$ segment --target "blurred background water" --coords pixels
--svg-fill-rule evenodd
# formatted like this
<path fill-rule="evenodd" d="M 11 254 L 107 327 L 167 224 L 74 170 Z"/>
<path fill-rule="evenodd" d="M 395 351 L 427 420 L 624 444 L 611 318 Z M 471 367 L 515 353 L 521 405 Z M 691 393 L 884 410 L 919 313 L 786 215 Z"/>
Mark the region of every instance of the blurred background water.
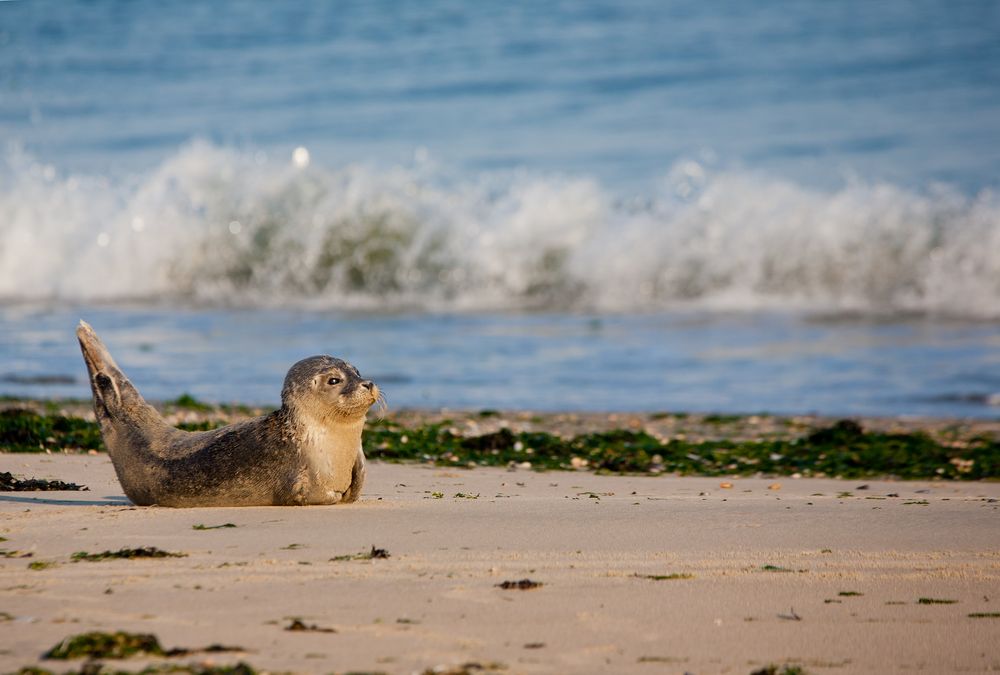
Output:
<path fill-rule="evenodd" d="M 0 3 L 0 394 L 86 396 L 72 329 L 80 314 L 91 320 L 152 397 L 171 398 L 185 390 L 213 400 L 273 403 L 285 367 L 308 353 L 333 351 L 384 382 L 395 405 L 564 409 L 655 409 L 997 416 L 1000 403 L 1000 5 L 994 2 L 571 2 L 533 3 L 389 2 L 175 3 L 45 0 Z"/>

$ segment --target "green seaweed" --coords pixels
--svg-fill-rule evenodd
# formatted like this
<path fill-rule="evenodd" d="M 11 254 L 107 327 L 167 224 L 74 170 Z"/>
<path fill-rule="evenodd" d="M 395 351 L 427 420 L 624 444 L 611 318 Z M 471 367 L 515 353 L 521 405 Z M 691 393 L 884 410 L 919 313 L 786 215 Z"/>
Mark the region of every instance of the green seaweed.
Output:
<path fill-rule="evenodd" d="M 775 665 L 769 665 L 765 667 L 754 671 L 749 675 L 807 675 L 807 672 L 802 667 L 794 665 L 777 666 Z"/>
<path fill-rule="evenodd" d="M 74 562 L 82 561 L 95 562 L 118 559 L 160 558 L 175 557 L 186 557 L 188 554 L 165 551 L 156 547 L 140 547 L 136 548 L 123 548 L 116 551 L 111 551 L 107 550 L 99 553 L 90 553 L 83 551 L 73 553 L 70 559 Z"/>
<path fill-rule="evenodd" d="M 727 424 L 731 424 L 742 421 L 744 417 L 740 415 L 722 414 L 708 414 L 701 420 L 707 424 L 723 425 Z"/>
<path fill-rule="evenodd" d="M 789 568 L 767 564 L 761 567 L 761 571 L 774 572 L 778 572 L 789 573 L 794 571 Z"/>
<path fill-rule="evenodd" d="M 130 675 L 128 671 L 107 668 L 96 659 L 124 659 L 136 656 L 145 657 L 170 657 L 187 656 L 197 653 L 245 652 L 244 648 L 214 644 L 198 649 L 177 648 L 165 650 L 155 635 L 119 631 L 112 633 L 95 631 L 67 637 L 42 655 L 43 660 L 56 660 L 87 659 L 87 663 L 78 672 L 82 675 Z M 148 666 L 134 675 L 151 675 L 155 673 L 196 673 L 200 675 L 252 675 L 257 671 L 243 663 L 232 666 L 213 666 L 206 664 L 192 664 L 186 665 L 165 663 Z M 18 672 L 50 672 L 41 669 L 23 670 Z"/>
<path fill-rule="evenodd" d="M 204 663 L 191 663 L 186 665 L 170 663 L 161 663 L 148 666 L 139 671 L 129 671 L 107 666 L 98 661 L 89 661 L 81 665 L 79 670 L 64 671 L 61 675 L 237 675 L 256 675 L 257 671 L 251 666 L 242 662 L 232 665 L 212 665 Z M 36 667 L 26 666 L 16 671 L 15 675 L 56 675 L 52 671 Z"/>
<path fill-rule="evenodd" d="M 364 434 L 364 452 L 372 459 L 396 462 L 427 462 L 447 466 L 529 466 L 535 470 L 577 469 L 582 459 L 589 469 L 604 473 L 651 473 L 672 472 L 684 475 L 728 476 L 737 475 L 821 475 L 851 479 L 892 476 L 904 479 L 942 479 L 976 480 L 1000 478 L 1000 440 L 994 435 L 983 435 L 958 443 L 942 444 L 923 432 L 907 433 L 868 432 L 853 420 L 842 420 L 797 438 L 707 439 L 659 439 L 643 431 L 618 429 L 566 438 L 548 432 L 515 432 L 507 428 L 470 438 L 453 432 L 449 420 L 409 428 L 388 419 L 370 422 Z M 60 415 L 40 415 L 28 409 L 13 408 L 0 411 L 0 452 L 38 452 L 68 449 L 104 450 L 97 423 Z M 184 423 L 179 428 L 191 431 L 212 430 L 224 424 L 221 420 Z M 198 410 L 215 409 L 185 394 L 171 404 Z M 714 415 L 703 419 L 720 427 L 740 417 Z"/>
<path fill-rule="evenodd" d="M 978 612 L 974 613 L 969 613 L 967 616 L 970 618 L 1000 618 L 1000 612 Z"/>
<path fill-rule="evenodd" d="M 28 564 L 28 569 L 36 571 L 44 570 L 58 566 L 58 564 L 54 562 L 46 561 L 33 561 Z"/>
<path fill-rule="evenodd" d="M 176 407 L 191 410 L 205 412 L 213 410 L 213 406 L 204 402 L 200 401 L 192 395 L 186 392 L 181 394 L 178 398 L 171 401 L 165 402 L 169 405 L 172 405 Z"/>
<path fill-rule="evenodd" d="M 467 662 L 463 664 L 450 667 L 445 667 L 429 668 L 422 671 L 420 675 L 475 675 L 483 673 L 489 673 L 508 670 L 505 664 L 497 662 Z"/>
<path fill-rule="evenodd" d="M 156 656 L 167 656 L 155 635 L 149 634 L 129 633 L 122 631 L 112 633 L 100 632 L 91 632 L 68 637 L 43 654 L 43 659 L 65 660 L 79 658 L 87 658 L 91 659 L 106 658 L 120 659 L 137 655 Z"/>
<path fill-rule="evenodd" d="M 370 424 L 363 439 L 366 456 L 387 461 L 417 461 L 454 466 L 482 465 L 505 466 L 529 462 L 533 469 L 573 469 L 572 458 L 586 459 L 589 467 L 599 472 L 630 473 L 667 472 L 709 476 L 766 474 L 779 475 L 820 475 L 856 478 L 890 475 L 905 479 L 936 478 L 975 480 L 1000 477 L 1000 440 L 984 437 L 973 439 L 963 448 L 942 445 L 923 432 L 897 433 L 865 432 L 855 421 L 843 420 L 796 439 L 708 440 L 690 441 L 675 438 L 664 442 L 643 431 L 617 430 L 579 435 L 568 439 L 544 432 L 514 432 L 506 428 L 479 436 L 461 437 L 442 424 L 428 424 L 413 428 L 402 428 L 398 423 L 379 421 Z"/>
<path fill-rule="evenodd" d="M 666 580 L 681 580 L 694 578 L 694 574 L 684 573 L 674 573 L 663 575 L 646 575 L 637 573 L 633 576 L 640 578 L 648 579 L 657 581 Z"/>
<path fill-rule="evenodd" d="M 950 599 L 938 599 L 932 598 L 922 597 L 917 600 L 918 604 L 928 605 L 937 604 L 955 604 L 959 601 Z"/>
<path fill-rule="evenodd" d="M 30 410 L 19 408 L 11 408 L 0 411 L 0 451 L 13 452 L 40 452 L 67 449 L 104 449 L 99 427 L 95 422 L 90 422 L 81 418 L 58 415 L 40 415 Z"/>
<path fill-rule="evenodd" d="M 854 591 L 840 591 L 837 596 L 846 597 L 850 597 L 863 596 L 863 593 L 858 592 Z"/>

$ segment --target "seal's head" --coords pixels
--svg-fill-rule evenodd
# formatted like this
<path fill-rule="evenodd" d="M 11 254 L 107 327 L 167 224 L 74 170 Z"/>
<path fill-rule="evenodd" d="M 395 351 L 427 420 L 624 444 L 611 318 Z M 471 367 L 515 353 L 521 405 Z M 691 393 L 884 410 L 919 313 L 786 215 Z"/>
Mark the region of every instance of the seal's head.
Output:
<path fill-rule="evenodd" d="M 339 358 L 323 355 L 306 358 L 293 365 L 286 376 L 282 391 L 282 406 L 315 418 L 348 421 L 363 420 L 370 407 L 381 400 L 380 390 L 374 382 L 362 378 L 357 368 Z"/>

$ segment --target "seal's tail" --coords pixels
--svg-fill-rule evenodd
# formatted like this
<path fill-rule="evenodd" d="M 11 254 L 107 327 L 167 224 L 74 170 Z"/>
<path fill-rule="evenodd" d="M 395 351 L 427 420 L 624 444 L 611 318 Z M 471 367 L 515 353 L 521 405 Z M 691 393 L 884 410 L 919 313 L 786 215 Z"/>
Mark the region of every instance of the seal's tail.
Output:
<path fill-rule="evenodd" d="M 148 405 L 133 385 L 119 368 L 105 346 L 89 324 L 81 320 L 76 332 L 88 370 L 94 398 L 95 413 L 99 422 L 105 423 L 132 417 L 160 416 L 154 409 Z"/>

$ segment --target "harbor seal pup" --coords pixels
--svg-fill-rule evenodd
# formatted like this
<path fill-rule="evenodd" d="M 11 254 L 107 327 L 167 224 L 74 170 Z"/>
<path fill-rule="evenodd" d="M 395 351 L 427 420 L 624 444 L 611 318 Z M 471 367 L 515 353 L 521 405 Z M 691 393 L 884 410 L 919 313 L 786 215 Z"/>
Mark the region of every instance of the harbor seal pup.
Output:
<path fill-rule="evenodd" d="M 108 451 L 125 494 L 136 504 L 181 507 L 337 504 L 356 501 L 365 479 L 365 460 L 360 440 L 368 409 L 382 398 L 378 386 L 362 378 L 355 366 L 331 356 L 313 356 L 297 362 L 289 369 L 281 392 L 282 406 L 273 413 L 210 431 L 188 432 L 171 427 L 143 398 L 120 369 L 92 328 L 81 320 L 77 333 L 93 391 L 95 413 Z"/>

